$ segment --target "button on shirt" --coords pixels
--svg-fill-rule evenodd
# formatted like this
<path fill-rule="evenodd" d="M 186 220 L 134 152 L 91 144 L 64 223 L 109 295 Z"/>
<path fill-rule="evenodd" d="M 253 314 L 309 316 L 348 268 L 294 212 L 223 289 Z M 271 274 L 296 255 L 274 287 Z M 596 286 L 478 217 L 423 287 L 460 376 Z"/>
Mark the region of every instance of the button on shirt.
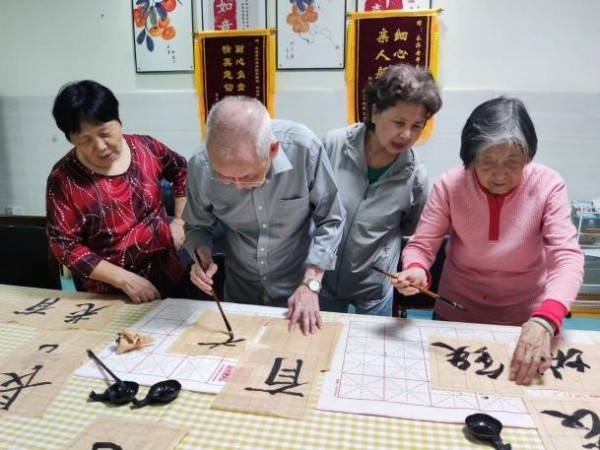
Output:
<path fill-rule="evenodd" d="M 249 189 L 239 189 L 211 178 L 210 164 L 205 150 L 194 156 L 189 163 L 188 198 L 184 214 L 187 250 L 191 252 L 199 246 L 212 247 L 212 232 L 218 219 L 224 224 L 227 250 L 225 300 L 252 303 L 263 303 L 266 297 L 274 304 L 285 306 L 288 299 L 302 281 L 307 265 L 313 265 L 325 270 L 332 270 L 335 266 L 337 247 L 340 241 L 345 215 L 332 174 L 331 166 L 319 140 L 309 129 L 298 123 L 276 120 L 272 122 L 273 133 L 280 142 L 280 147 L 263 186 Z"/>

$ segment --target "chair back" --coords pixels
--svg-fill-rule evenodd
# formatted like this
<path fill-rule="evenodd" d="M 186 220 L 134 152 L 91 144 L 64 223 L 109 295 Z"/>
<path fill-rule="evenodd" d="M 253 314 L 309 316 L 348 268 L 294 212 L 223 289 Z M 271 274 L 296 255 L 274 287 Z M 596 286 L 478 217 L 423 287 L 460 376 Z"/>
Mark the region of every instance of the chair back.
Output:
<path fill-rule="evenodd" d="M 7 284 L 42 288 L 61 289 L 60 272 L 60 265 L 50 252 L 46 229 L 46 218 L 42 216 L 0 216 L 0 284 Z"/>

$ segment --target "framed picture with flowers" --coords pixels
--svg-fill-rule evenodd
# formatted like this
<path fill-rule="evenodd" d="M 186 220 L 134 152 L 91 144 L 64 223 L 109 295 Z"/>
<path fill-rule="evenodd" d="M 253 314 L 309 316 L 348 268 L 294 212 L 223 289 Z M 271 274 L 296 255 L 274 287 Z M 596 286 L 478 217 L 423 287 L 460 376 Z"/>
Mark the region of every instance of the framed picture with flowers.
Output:
<path fill-rule="evenodd" d="M 192 0 L 132 0 L 132 12 L 136 73 L 153 72 L 189 72 L 194 70 L 193 33 L 193 11 Z"/>

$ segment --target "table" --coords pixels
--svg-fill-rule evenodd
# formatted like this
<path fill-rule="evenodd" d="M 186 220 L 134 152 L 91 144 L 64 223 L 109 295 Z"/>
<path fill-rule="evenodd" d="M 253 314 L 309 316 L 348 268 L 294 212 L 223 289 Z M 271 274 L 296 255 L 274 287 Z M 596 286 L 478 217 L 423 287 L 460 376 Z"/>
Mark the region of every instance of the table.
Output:
<path fill-rule="evenodd" d="M 90 390 L 102 391 L 107 385 L 102 381 L 71 376 L 63 389 L 41 419 L 7 415 L 0 420 L 0 449 L 15 450 L 43 450 L 66 449 L 74 437 L 101 414 L 133 420 L 158 422 L 182 426 L 190 430 L 176 449 L 245 450 L 286 449 L 308 450 L 313 449 L 349 450 L 396 449 L 477 449 L 488 448 L 478 441 L 469 441 L 464 433 L 462 425 L 398 419 L 393 418 L 314 411 L 307 420 L 295 420 L 222 411 L 209 410 L 213 395 L 182 391 L 176 401 L 167 405 L 132 410 L 127 407 L 118 407 L 86 402 Z M 141 305 L 127 304 L 106 330 L 107 340 L 98 350 L 109 343 L 117 333 L 138 320 L 156 306 L 155 302 Z M 34 328 L 16 324 L 1 324 L 0 329 L 0 359 L 35 335 Z M 532 429 L 505 428 L 502 433 L 505 442 L 510 442 L 515 449 L 542 449 L 543 445 L 536 431 Z M 0 285 L 0 292 L 5 295 L 34 291 L 46 296 L 59 296 L 62 292 Z M 324 313 L 325 320 L 335 320 L 335 314 Z"/>

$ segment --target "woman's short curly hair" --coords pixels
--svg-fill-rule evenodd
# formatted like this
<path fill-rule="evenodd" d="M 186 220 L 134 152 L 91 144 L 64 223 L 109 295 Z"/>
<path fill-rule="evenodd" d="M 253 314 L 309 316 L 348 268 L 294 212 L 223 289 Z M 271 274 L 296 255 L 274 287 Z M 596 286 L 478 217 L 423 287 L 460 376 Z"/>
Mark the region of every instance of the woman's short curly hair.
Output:
<path fill-rule="evenodd" d="M 400 101 L 410 103 L 415 103 L 423 105 L 426 111 L 426 118 L 428 119 L 438 112 L 442 105 L 439 89 L 431 73 L 426 69 L 406 64 L 399 64 L 387 67 L 378 78 L 371 81 L 364 89 L 364 98 L 366 105 L 366 111 L 363 121 L 369 129 L 373 129 L 374 125 L 371 120 L 374 106 L 379 113 L 393 106 Z"/>

